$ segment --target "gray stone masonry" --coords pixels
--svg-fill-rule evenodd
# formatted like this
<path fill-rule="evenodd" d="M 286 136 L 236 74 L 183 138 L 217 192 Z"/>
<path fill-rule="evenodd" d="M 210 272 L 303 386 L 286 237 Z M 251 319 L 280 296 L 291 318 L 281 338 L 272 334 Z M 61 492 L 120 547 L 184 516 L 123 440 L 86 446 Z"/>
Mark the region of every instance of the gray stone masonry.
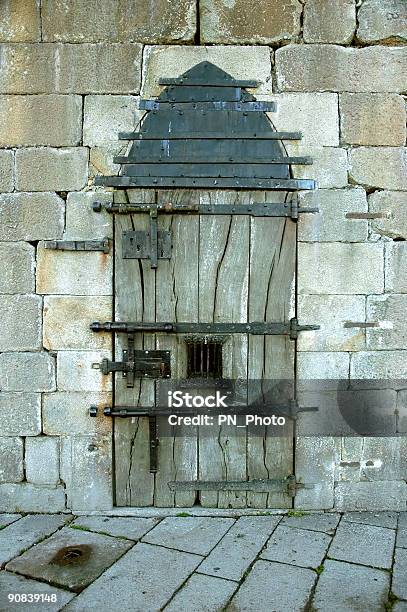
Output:
<path fill-rule="evenodd" d="M 405 148 L 397 147 L 359 147 L 350 151 L 349 156 L 349 176 L 351 182 L 364 185 L 370 188 L 376 188 L 394 190 L 407 190 L 407 152 Z"/>
<path fill-rule="evenodd" d="M 89 405 L 96 405 L 101 409 L 105 406 L 111 404 L 111 394 L 107 392 L 93 392 L 86 391 L 82 392 L 58 392 L 43 394 L 43 432 L 48 435 L 109 434 L 112 426 L 111 420 L 104 418 L 102 410 L 99 410 L 99 416 L 95 418 L 89 419 Z"/>
<path fill-rule="evenodd" d="M 51 487 L 42 485 L 35 485 L 25 482 L 20 483 L 8 483 L 0 484 L 0 511 L 9 512 L 44 512 L 45 508 L 49 512 L 61 512 L 65 510 L 66 504 L 64 486 Z"/>
<path fill-rule="evenodd" d="M 0 192 L 9 192 L 13 190 L 14 186 L 14 155 L 13 151 L 0 150 Z"/>
<path fill-rule="evenodd" d="M 42 301 L 40 296 L 34 295 L 0 295 L 0 310 L 2 313 L 2 325 L 0 329 L 0 351 L 21 351 L 40 350 L 41 346 L 42 308 Z M 16 389 L 14 382 L 11 389 L 6 381 L 3 390 L 33 390 L 27 383 L 20 389 Z M 18 372 L 12 372 L 10 375 L 12 380 L 19 376 Z M 6 373 L 0 365 L 0 377 L 4 377 Z M 11 359 L 0 355 L 0 364 L 2 359 Z M 18 359 L 17 354 L 14 352 L 14 360 Z M 22 361 L 26 358 L 21 357 Z"/>
<path fill-rule="evenodd" d="M 0 195 L 0 241 L 17 241 L 21 240 L 32 241 L 61 238 L 63 233 L 64 225 L 65 204 L 62 198 L 54 193 L 13 193 Z"/>
<path fill-rule="evenodd" d="M 24 480 L 23 459 L 23 455 L 24 451 L 22 438 L 18 437 L 0 437 L 0 483 L 9 482 L 18 482 Z"/>
<path fill-rule="evenodd" d="M 3 391 L 0 394 L 0 429 L 2 436 L 29 436 L 38 435 L 41 431 L 41 397 L 40 393 L 10 393 Z"/>
<path fill-rule="evenodd" d="M 24 242 L 15 243 L 11 245 L 7 242 L 0 242 L 0 261 L 2 272 L 0 279 L 0 294 L 32 293 L 35 291 L 35 248 Z"/>
<path fill-rule="evenodd" d="M 34 437 L 26 439 L 25 456 L 26 480 L 34 484 L 43 485 L 56 485 L 59 481 L 59 459 L 60 455 L 59 442 L 59 437 L 42 436 L 40 437 Z"/>
<path fill-rule="evenodd" d="M 361 6 L 358 13 L 358 24 L 357 37 L 359 41 L 367 44 L 382 42 L 398 44 L 407 42 L 407 8 L 404 0 L 365 0 Z"/>
<path fill-rule="evenodd" d="M 321 0 L 308 0 L 304 7 L 304 20 L 303 31 L 304 41 L 308 43 L 330 43 L 347 44 L 351 42 L 356 28 L 356 12 L 354 0 L 337 0 L 334 2 L 321 2 Z"/>
<path fill-rule="evenodd" d="M 0 386 L 3 391 L 23 391 L 32 392 L 51 391 L 55 390 L 55 359 L 47 353 L 10 353 L 0 353 Z"/>
<path fill-rule="evenodd" d="M 16 186 L 19 191 L 76 191 L 86 187 L 88 178 L 88 150 L 82 147 L 70 148 L 38 148 L 17 149 L 16 156 Z"/>
<path fill-rule="evenodd" d="M 407 242 L 398 242 L 386 244 L 385 251 L 385 292 L 403 293 L 407 293 Z"/>
<path fill-rule="evenodd" d="M 36 0 L 25 0 L 21 1 L 11 0 L 3 0 L 2 7 L 2 18 L 0 24 L 0 41 L 23 42 L 36 42 L 41 40 L 41 25 L 40 6 Z"/>
<path fill-rule="evenodd" d="M 20 96 L 0 95 L 0 146 L 33 146 L 37 145 L 54 146 L 77 146 L 81 140 L 82 126 L 82 98 L 77 95 L 68 96 L 64 95 L 38 95 Z"/>
<path fill-rule="evenodd" d="M 369 211 L 375 213 L 383 213 L 383 217 L 371 221 L 372 238 L 378 239 L 382 236 L 390 238 L 400 238 L 407 239 L 407 193 L 399 191 L 376 191 L 368 196 Z"/>

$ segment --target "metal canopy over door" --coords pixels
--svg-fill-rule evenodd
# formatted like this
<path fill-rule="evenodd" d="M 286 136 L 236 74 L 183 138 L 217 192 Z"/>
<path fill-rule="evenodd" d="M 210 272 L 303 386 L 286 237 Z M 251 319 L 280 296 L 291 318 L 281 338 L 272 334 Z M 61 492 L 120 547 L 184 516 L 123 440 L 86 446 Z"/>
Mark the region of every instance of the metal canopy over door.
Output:
<path fill-rule="evenodd" d="M 122 135 L 133 142 L 129 155 L 115 160 L 123 165 L 120 177 L 99 177 L 98 183 L 116 187 L 112 204 L 104 207 L 115 215 L 115 322 L 92 324 L 93 331 L 105 329 L 115 332 L 115 361 L 101 364 L 104 373 L 115 372 L 115 405 L 105 410 L 106 415 L 128 417 L 114 419 L 115 447 L 116 504 L 120 506 L 191 506 L 197 503 L 210 507 L 291 507 L 295 488 L 292 421 L 284 437 L 271 435 L 267 428 L 237 435 L 235 426 L 212 426 L 210 435 L 200 427 L 193 434 L 157 437 L 155 417 L 148 416 L 148 407 L 155 405 L 157 378 L 185 379 L 210 366 L 225 379 L 253 380 L 262 393 L 271 380 L 295 381 L 295 339 L 301 328 L 295 318 L 296 226 L 299 210 L 292 190 L 313 188 L 313 181 L 292 179 L 289 164 L 310 162 L 309 158 L 287 158 L 278 139 L 299 134 L 277 134 L 264 113 L 274 105 L 258 102 L 241 88 L 255 85 L 236 81 L 214 66 L 205 62 L 169 84 L 157 101 L 145 101 L 144 107 L 151 109 L 138 132 Z"/>

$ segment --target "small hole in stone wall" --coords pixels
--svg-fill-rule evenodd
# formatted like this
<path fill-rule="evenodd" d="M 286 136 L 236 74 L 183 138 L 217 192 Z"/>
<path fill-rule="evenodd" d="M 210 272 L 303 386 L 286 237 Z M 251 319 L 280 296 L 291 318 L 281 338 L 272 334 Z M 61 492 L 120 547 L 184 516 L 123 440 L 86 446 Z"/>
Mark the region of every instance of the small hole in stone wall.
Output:
<path fill-rule="evenodd" d="M 394 241 L 401 242 L 406 241 L 406 239 L 402 237 L 396 237 L 392 240 Z"/>

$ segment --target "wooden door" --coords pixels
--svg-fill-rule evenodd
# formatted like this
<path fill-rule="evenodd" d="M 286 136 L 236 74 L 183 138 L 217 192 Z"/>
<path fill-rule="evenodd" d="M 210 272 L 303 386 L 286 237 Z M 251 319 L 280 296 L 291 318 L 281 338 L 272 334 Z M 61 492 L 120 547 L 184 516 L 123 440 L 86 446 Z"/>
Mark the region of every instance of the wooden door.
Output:
<path fill-rule="evenodd" d="M 171 259 L 158 259 L 158 268 L 152 269 L 149 259 L 122 259 L 122 235 L 125 230 L 149 230 L 149 214 L 115 215 L 115 321 L 243 323 L 250 321 L 288 323 L 295 313 L 296 224 L 286 217 L 252 217 L 248 215 L 159 215 L 159 229 L 170 231 L 172 236 Z M 287 493 L 245 490 L 170 490 L 168 482 L 217 481 L 282 480 L 293 474 L 293 438 L 291 429 L 285 437 L 270 436 L 267 426 L 255 434 L 238 434 L 232 426 L 213 427 L 209 434 L 196 427 L 192 435 L 164 436 L 158 442 L 158 472 L 150 473 L 149 417 L 115 418 L 114 428 L 115 450 L 116 500 L 117 506 L 136 506 L 187 507 L 197 503 L 207 507 L 234 508 L 255 507 L 260 508 L 291 507 L 292 500 Z M 223 378 L 255 380 L 264 394 L 271 379 L 294 380 L 295 343 L 286 336 L 262 336 L 234 333 L 227 336 L 222 346 Z M 286 195 L 281 193 L 268 194 L 264 192 L 176 190 L 172 191 L 129 190 L 115 192 L 115 202 L 229 203 L 237 206 L 262 201 L 284 202 Z M 185 378 L 187 373 L 187 352 L 185 338 L 182 334 L 136 333 L 136 348 L 171 350 L 171 378 Z M 136 380 L 133 388 L 127 388 L 122 377 L 115 375 L 115 405 L 155 405 L 155 380 Z M 116 334 L 115 359 L 120 359 L 126 346 L 125 334 Z"/>

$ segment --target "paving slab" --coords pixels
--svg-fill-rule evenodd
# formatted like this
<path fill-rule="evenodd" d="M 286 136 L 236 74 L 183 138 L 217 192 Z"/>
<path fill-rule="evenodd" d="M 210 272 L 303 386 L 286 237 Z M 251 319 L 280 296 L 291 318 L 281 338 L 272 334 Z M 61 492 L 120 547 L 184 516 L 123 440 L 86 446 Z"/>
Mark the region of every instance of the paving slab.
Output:
<path fill-rule="evenodd" d="M 317 576 L 314 571 L 303 568 L 260 560 L 255 563 L 252 570 L 232 600 L 227 610 L 234 611 L 249 611 L 257 612 L 262 611 L 285 612 L 302 612 L 309 598 Z"/>
<path fill-rule="evenodd" d="M 407 600 L 407 582 L 406 578 L 407 574 L 407 549 L 403 548 L 396 548 L 395 553 L 395 560 L 393 569 L 392 590 L 395 596 L 400 599 Z"/>
<path fill-rule="evenodd" d="M 348 512 L 343 516 L 343 520 L 344 520 L 356 523 L 360 523 L 365 524 L 393 529 L 397 529 L 397 521 L 398 517 L 397 512 Z"/>
<path fill-rule="evenodd" d="M 315 592 L 311 608 L 315 612 L 360 612 L 366 611 L 373 612 L 382 612 L 388 597 L 389 583 L 389 574 L 384 571 L 331 560 L 327 560 L 324 564 L 324 570 L 320 576 Z"/>
<path fill-rule="evenodd" d="M 28 515 L 0 530 L 0 567 L 15 557 L 19 555 L 25 550 L 56 531 L 68 521 L 71 517 L 64 515 Z"/>
<path fill-rule="evenodd" d="M 392 612 L 407 612 L 407 601 L 397 601 L 394 605 L 392 609 Z"/>
<path fill-rule="evenodd" d="M 97 517 L 85 517 L 85 516 L 75 520 L 70 526 L 72 528 L 82 529 L 100 533 L 116 537 L 122 537 L 130 540 L 137 541 L 158 523 L 160 519 L 148 518 L 124 518 L 103 516 Z"/>
<path fill-rule="evenodd" d="M 331 540 L 330 536 L 324 533 L 300 529 L 292 527 L 280 526 L 275 531 L 270 538 L 266 548 L 261 555 L 261 558 L 273 561 L 310 568 L 315 568 L 319 566 L 323 560 Z"/>
<path fill-rule="evenodd" d="M 43 612 L 57 612 L 63 608 L 75 595 L 67 591 L 62 590 L 50 585 L 32 580 L 6 571 L 0 571 L 0 612 L 21 612 L 24 610 Z M 9 602 L 8 594 L 43 595 L 57 600 L 55 601 L 34 601 L 26 603 L 21 602 Z"/>
<path fill-rule="evenodd" d="M 395 532 L 390 529 L 357 523 L 342 521 L 337 530 L 329 551 L 330 558 L 368 566 L 387 569 L 391 569 L 395 537 Z"/>
<path fill-rule="evenodd" d="M 89 587 L 85 590 L 65 608 L 66 612 L 71 611 L 82 612 L 90 610 L 116 610 L 119 604 L 121 610 L 144 611 L 160 610 L 195 569 L 202 559 L 200 556 L 142 543 L 138 543 Z"/>
<path fill-rule="evenodd" d="M 235 582 L 201 574 L 193 574 L 178 593 L 174 597 L 168 605 L 164 608 L 165 612 L 178 612 L 182 611 L 195 612 L 211 612 L 219 610 L 223 610 L 239 585 Z"/>
<path fill-rule="evenodd" d="M 143 538 L 143 542 L 145 542 L 196 554 L 207 555 L 235 522 L 232 518 L 175 517 L 171 517 L 163 520 L 150 532 Z"/>
<path fill-rule="evenodd" d="M 282 521 L 281 525 L 292 527 L 295 527 L 307 530 L 322 532 L 333 535 L 341 517 L 341 514 L 327 513 L 314 513 L 310 514 L 306 514 L 302 516 L 285 516 Z"/>
<path fill-rule="evenodd" d="M 399 528 L 397 531 L 396 542 L 396 546 L 402 548 L 407 548 L 407 528 Z"/>
<path fill-rule="evenodd" d="M 19 514 L 0 513 L 0 529 L 2 529 L 10 524 L 17 521 L 18 520 L 23 516 Z"/>
<path fill-rule="evenodd" d="M 399 514 L 398 523 L 398 527 L 403 529 L 407 529 L 407 512 L 400 512 Z"/>
<path fill-rule="evenodd" d="M 199 567 L 198 572 L 231 580 L 239 581 L 249 566 L 263 547 L 270 535 L 277 526 L 281 517 L 265 517 L 241 517 L 226 534 Z"/>
<path fill-rule="evenodd" d="M 85 531 L 74 530 L 66 526 L 56 534 L 27 551 L 6 565 L 6 569 L 30 577 L 46 581 L 76 592 L 79 592 L 92 582 L 107 568 L 111 565 L 133 546 L 133 542 L 126 540 Z"/>

